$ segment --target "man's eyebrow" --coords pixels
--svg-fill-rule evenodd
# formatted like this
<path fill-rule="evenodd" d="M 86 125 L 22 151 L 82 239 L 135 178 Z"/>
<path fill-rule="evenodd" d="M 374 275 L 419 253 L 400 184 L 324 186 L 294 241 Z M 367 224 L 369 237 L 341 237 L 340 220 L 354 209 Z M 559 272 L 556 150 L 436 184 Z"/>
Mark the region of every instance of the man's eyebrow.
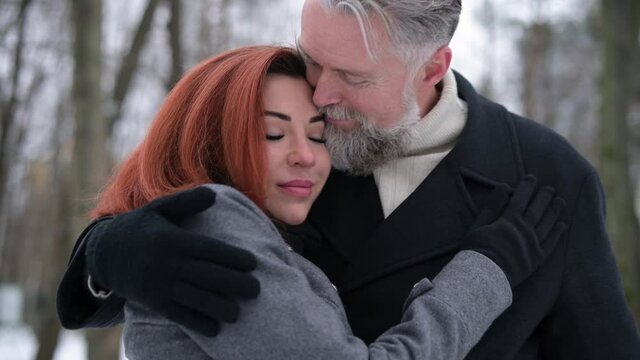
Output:
<path fill-rule="evenodd" d="M 290 116 L 283 113 L 272 111 L 267 110 L 263 113 L 267 116 L 272 116 L 285 121 L 291 121 L 291 117 Z"/>
<path fill-rule="evenodd" d="M 298 40 L 296 40 L 296 48 L 298 52 L 298 54 L 302 57 L 305 62 L 309 61 L 311 62 L 315 62 L 312 57 L 308 54 L 300 44 Z"/>
<path fill-rule="evenodd" d="M 299 54 L 303 59 L 305 62 L 312 63 L 317 63 L 302 47 L 299 43 L 299 41 L 296 41 L 296 47 Z M 357 71 L 337 68 L 332 68 L 333 71 L 347 75 L 361 77 L 367 77 L 367 75 L 368 74 Z"/>

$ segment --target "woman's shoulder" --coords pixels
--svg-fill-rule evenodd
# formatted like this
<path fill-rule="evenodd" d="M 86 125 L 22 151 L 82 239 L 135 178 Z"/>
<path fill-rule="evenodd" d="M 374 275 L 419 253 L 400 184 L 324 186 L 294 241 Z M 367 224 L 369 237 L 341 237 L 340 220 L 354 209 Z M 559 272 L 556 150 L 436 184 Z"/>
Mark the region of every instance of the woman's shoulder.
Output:
<path fill-rule="evenodd" d="M 225 243 L 251 251 L 256 257 L 260 254 L 277 258 L 282 261 L 286 258 L 287 246 L 274 224 L 260 208 L 239 191 L 229 186 L 214 184 L 201 185 L 207 187 L 216 193 L 215 203 L 209 208 L 182 221 L 180 226 L 187 230 L 201 234 L 208 238 L 212 238 Z"/>
<path fill-rule="evenodd" d="M 187 219 L 182 225 L 193 230 L 202 232 L 203 230 L 208 235 L 227 235 L 231 232 L 238 233 L 243 235 L 267 232 L 271 235 L 279 233 L 272 222 L 262 210 L 246 196 L 234 188 L 226 185 L 214 184 L 201 185 L 212 190 L 216 193 L 216 198 L 215 202 L 211 207 L 200 213 Z"/>

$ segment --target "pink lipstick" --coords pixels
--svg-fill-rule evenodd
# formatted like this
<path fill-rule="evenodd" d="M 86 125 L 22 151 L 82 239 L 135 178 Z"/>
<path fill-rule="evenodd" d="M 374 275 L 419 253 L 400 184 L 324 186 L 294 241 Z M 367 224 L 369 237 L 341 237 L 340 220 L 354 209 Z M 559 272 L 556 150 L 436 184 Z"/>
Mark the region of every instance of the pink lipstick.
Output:
<path fill-rule="evenodd" d="M 278 184 L 278 187 L 288 194 L 298 197 L 307 197 L 311 195 L 313 186 L 314 185 L 312 181 L 306 180 L 297 179 L 284 183 Z"/>

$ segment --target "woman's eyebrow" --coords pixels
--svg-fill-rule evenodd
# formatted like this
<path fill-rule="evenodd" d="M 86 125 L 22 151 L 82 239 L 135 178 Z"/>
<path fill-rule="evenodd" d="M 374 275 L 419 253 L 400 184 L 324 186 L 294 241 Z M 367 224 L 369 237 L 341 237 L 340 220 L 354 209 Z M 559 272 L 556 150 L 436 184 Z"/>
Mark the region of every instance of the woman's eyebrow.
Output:
<path fill-rule="evenodd" d="M 272 111 L 267 110 L 264 112 L 266 116 L 272 116 L 285 121 L 291 121 L 291 117 L 288 115 L 283 113 Z"/>
<path fill-rule="evenodd" d="M 264 114 L 266 115 L 264 116 L 272 116 L 285 121 L 291 121 L 291 117 L 289 115 L 282 113 L 274 111 L 269 110 L 265 110 Z M 322 122 L 326 121 L 325 120 L 325 115 L 323 114 L 319 114 L 310 118 L 309 123 Z"/>

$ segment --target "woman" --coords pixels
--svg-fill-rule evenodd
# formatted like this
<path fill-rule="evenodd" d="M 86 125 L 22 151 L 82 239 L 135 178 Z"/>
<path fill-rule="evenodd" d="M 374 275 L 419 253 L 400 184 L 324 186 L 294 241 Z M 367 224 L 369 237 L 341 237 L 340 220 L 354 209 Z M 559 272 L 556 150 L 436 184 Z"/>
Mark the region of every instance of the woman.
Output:
<path fill-rule="evenodd" d="M 249 47 L 226 52 L 203 62 L 185 76 L 168 96 L 145 139 L 122 166 L 100 198 L 94 216 L 118 214 L 144 205 L 154 199 L 199 185 L 208 184 L 191 191 L 193 197 L 214 190 L 217 196 L 216 205 L 183 223 L 184 227 L 250 250 L 259 258 L 255 273 L 261 284 L 261 294 L 255 301 L 248 301 L 238 321 L 225 327 L 216 338 L 209 338 L 171 322 L 140 304 L 127 303 L 124 339 L 126 356 L 130 359 L 186 358 L 215 359 L 355 359 L 364 358 L 387 359 L 462 359 L 497 316 L 511 303 L 511 292 L 507 276 L 495 263 L 477 252 L 463 250 L 432 282 L 425 278 L 416 285 L 407 300 L 401 324 L 390 329 L 369 346 L 352 336 L 341 301 L 335 289 L 320 270 L 290 249 L 273 222 L 293 225 L 302 223 L 330 172 L 329 156 L 323 144 L 324 120 L 311 101 L 312 91 L 306 82 L 304 65 L 292 49 L 278 47 Z M 528 178 L 517 190 L 507 210 L 516 207 L 525 210 L 536 183 Z M 542 210 L 533 221 L 534 226 L 544 214 L 543 224 L 555 223 L 555 218 Z"/>

